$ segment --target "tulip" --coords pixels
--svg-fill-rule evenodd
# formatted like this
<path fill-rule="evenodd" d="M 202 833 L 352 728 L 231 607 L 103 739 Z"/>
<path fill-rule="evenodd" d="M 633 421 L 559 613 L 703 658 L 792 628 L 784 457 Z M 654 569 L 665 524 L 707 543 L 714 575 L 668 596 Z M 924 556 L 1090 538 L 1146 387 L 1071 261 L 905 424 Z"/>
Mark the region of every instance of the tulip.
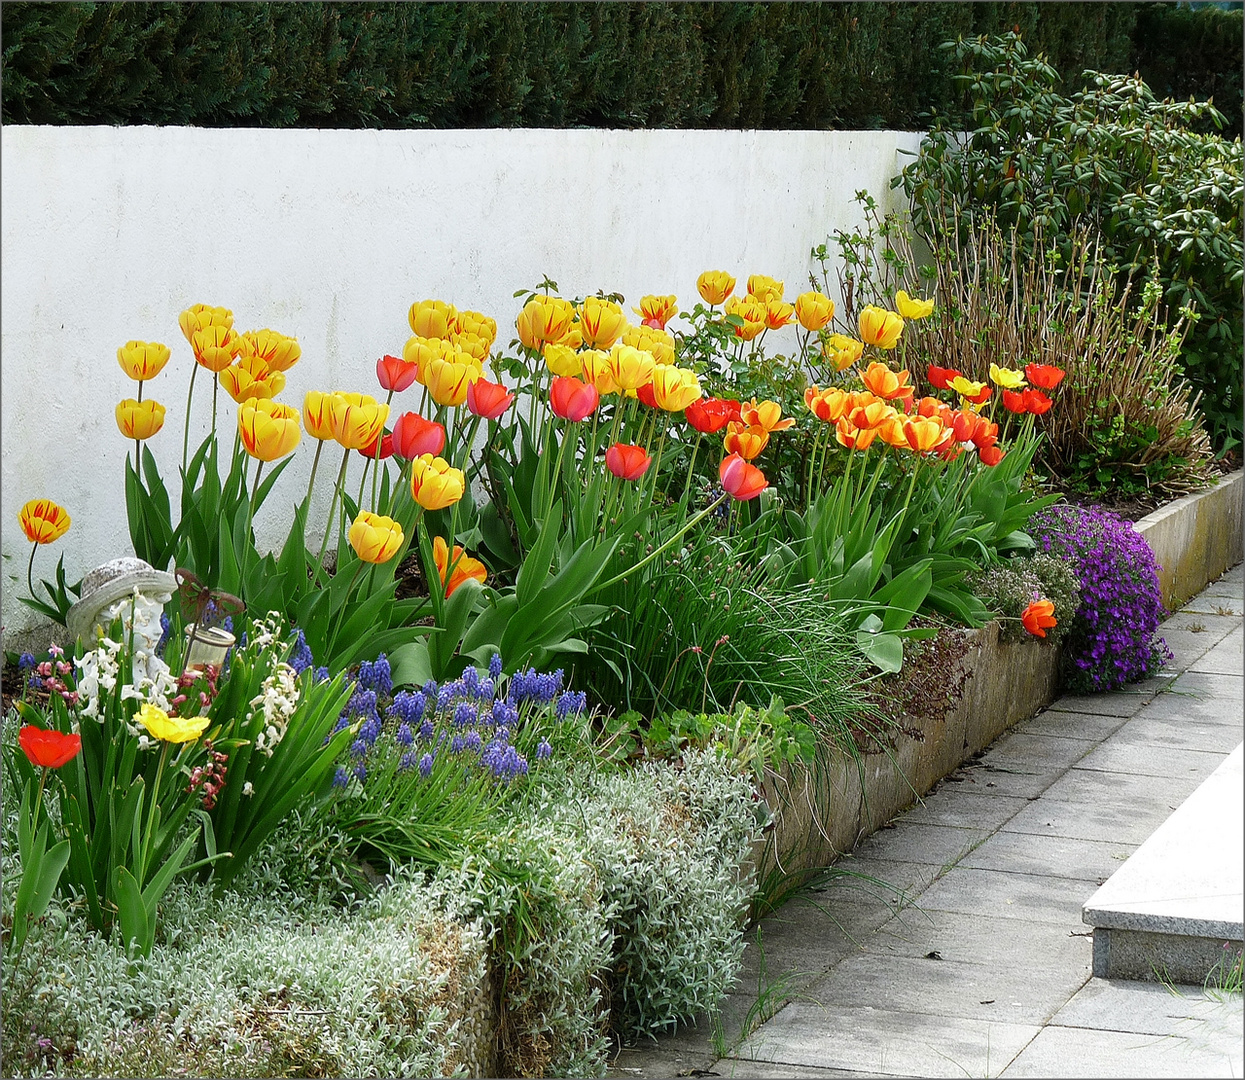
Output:
<path fill-rule="evenodd" d="M 736 336 L 747 342 L 752 341 L 766 329 L 766 305 L 750 295 L 744 298 L 734 297 L 727 302 L 725 308 L 726 314 L 735 316 L 742 320 L 742 325 L 734 327 Z"/>
<path fill-rule="evenodd" d="M 402 546 L 404 535 L 401 525 L 389 517 L 366 511 L 360 511 L 348 531 L 348 541 L 362 563 L 379 564 L 388 562 Z"/>
<path fill-rule="evenodd" d="M 652 354 L 630 346 L 618 344 L 610 350 L 608 363 L 611 376 L 618 387 L 624 391 L 633 391 L 651 381 L 656 363 Z"/>
<path fill-rule="evenodd" d="M 777 330 L 787 325 L 795 314 L 794 306 L 779 299 L 772 299 L 765 305 L 765 325 L 770 329 Z"/>
<path fill-rule="evenodd" d="M 690 425 L 698 432 L 708 434 L 715 433 L 723 428 L 731 421 L 740 419 L 740 402 L 714 398 L 703 398 L 694 402 L 686 408 L 685 415 Z"/>
<path fill-rule="evenodd" d="M 1053 401 L 1039 390 L 1025 389 L 1023 393 L 1025 411 L 1035 415 L 1044 415 L 1053 406 Z"/>
<path fill-rule="evenodd" d="M 451 359 L 456 351 L 452 342 L 415 336 L 406 341 L 403 350 L 403 359 L 416 365 L 417 369 L 416 378 L 421 384 L 426 383 L 426 372 L 429 364 L 435 359 Z"/>
<path fill-rule="evenodd" d="M 356 450 L 362 457 L 370 461 L 377 460 L 385 460 L 393 456 L 394 452 L 393 438 L 391 434 L 386 434 L 380 439 L 379 452 L 375 438 L 370 445 Z"/>
<path fill-rule="evenodd" d="M 586 350 L 578 356 L 584 381 L 593 386 L 601 397 L 618 392 L 619 388 L 612 375 L 609 363 L 609 354 L 598 350 Z"/>
<path fill-rule="evenodd" d="M 631 346 L 645 352 L 651 353 L 657 365 L 672 365 L 675 361 L 675 340 L 672 334 L 663 329 L 645 325 L 637 327 L 627 327 L 621 338 L 621 344 Z"/>
<path fill-rule="evenodd" d="M 1012 413 L 1021 414 L 1027 412 L 1025 400 L 1025 392 L 1004 389 L 1002 393 L 1002 401 L 1005 408 Z"/>
<path fill-rule="evenodd" d="M 974 435 L 979 425 L 985 425 L 986 419 L 969 410 L 957 410 L 952 413 L 952 420 L 950 425 L 955 439 L 959 442 L 964 443 L 972 441 Z"/>
<path fill-rule="evenodd" d="M 463 547 L 455 545 L 451 554 L 445 540 L 439 536 L 433 538 L 433 557 L 440 577 L 445 586 L 445 594 L 447 598 L 468 579 L 474 579 L 482 585 L 486 582 L 487 572 L 484 563 L 465 555 Z"/>
<path fill-rule="evenodd" d="M 949 426 L 951 422 L 952 412 L 950 406 L 936 398 L 927 396 L 918 400 L 916 409 L 917 415 L 927 418 L 936 418 L 942 421 L 944 427 Z"/>
<path fill-rule="evenodd" d="M 865 344 L 888 350 L 894 348 L 903 330 L 904 321 L 898 314 L 869 304 L 862 310 L 858 318 L 858 328 L 860 337 Z"/>
<path fill-rule="evenodd" d="M 740 501 L 748 501 L 760 495 L 769 486 L 762 471 L 745 460 L 739 454 L 731 454 L 721 462 L 719 469 L 720 482 L 729 495 Z"/>
<path fill-rule="evenodd" d="M 455 407 L 462 404 L 466 399 L 469 385 L 481 376 L 481 367 L 465 353 L 456 353 L 453 360 L 437 358 L 431 361 L 422 373 L 430 395 L 437 404 Z"/>
<path fill-rule="evenodd" d="M 834 302 L 820 292 L 810 291 L 800 295 L 795 302 L 794 309 L 796 317 L 804 329 L 810 332 L 820 331 L 828 325 L 833 318 L 835 307 Z"/>
<path fill-rule="evenodd" d="M 836 441 L 850 450 L 857 450 L 864 451 L 871 445 L 877 435 L 876 429 L 859 429 L 846 418 L 841 418 L 836 425 Z"/>
<path fill-rule="evenodd" d="M 911 397 L 915 389 L 908 384 L 909 372 L 905 370 L 895 373 L 885 364 L 874 362 L 869 365 L 862 377 L 862 381 L 868 390 L 879 397 L 888 400 Z"/>
<path fill-rule="evenodd" d="M 711 306 L 723 303 L 732 293 L 736 284 L 735 278 L 723 271 L 705 271 L 697 278 L 697 288 L 700 295 L 705 302 Z"/>
<path fill-rule="evenodd" d="M 225 323 L 213 323 L 194 332 L 191 342 L 196 361 L 201 366 L 213 372 L 220 372 L 229 366 L 241 350 L 240 337 Z"/>
<path fill-rule="evenodd" d="M 333 438 L 332 413 L 332 399 L 334 395 L 315 391 L 310 391 L 305 394 L 302 413 L 304 426 L 311 436 L 321 441 Z"/>
<path fill-rule="evenodd" d="M 1017 370 L 1000 368 L 997 364 L 991 363 L 989 369 L 990 380 L 1000 387 L 1014 390 L 1025 386 L 1025 379 L 1023 373 Z"/>
<path fill-rule="evenodd" d="M 755 459 L 767 446 L 769 439 L 769 432 L 761 425 L 747 425 L 741 422 L 732 421 L 727 424 L 727 434 L 724 440 L 725 448 L 729 454 L 735 454 L 747 460 Z"/>
<path fill-rule="evenodd" d="M 242 357 L 254 356 L 263 360 L 268 370 L 274 372 L 285 372 L 297 362 L 301 355 L 301 348 L 297 339 L 268 329 L 249 331 L 241 335 L 239 340 Z"/>
<path fill-rule="evenodd" d="M 793 426 L 795 422 L 794 418 L 781 419 L 781 406 L 777 402 L 768 400 L 758 403 L 755 398 L 741 406 L 741 418 L 744 423 L 750 425 L 759 425 L 769 432 L 783 431 Z"/>
<path fill-rule="evenodd" d="M 131 340 L 117 350 L 117 358 L 122 369 L 131 379 L 141 382 L 155 377 L 162 371 L 171 354 L 169 347 L 160 343 Z"/>
<path fill-rule="evenodd" d="M 427 510 L 437 510 L 445 508 L 459 501 L 465 492 L 465 477 L 462 471 L 451 466 L 442 457 L 425 454 L 412 460 L 411 490 L 413 499 Z"/>
<path fill-rule="evenodd" d="M 390 392 L 402 392 L 414 383 L 419 373 L 419 367 L 417 363 L 390 355 L 385 355 L 376 363 L 376 372 L 381 388 Z"/>
<path fill-rule="evenodd" d="M 171 717 L 167 712 L 148 702 L 143 704 L 135 718 L 155 739 L 168 743 L 180 744 L 194 740 L 211 724 L 211 717 L 207 715 L 187 717 Z"/>
<path fill-rule="evenodd" d="M 469 411 L 474 415 L 490 420 L 495 420 L 508 409 L 515 399 L 515 394 L 508 391 L 504 385 L 478 378 L 468 386 L 466 401 Z"/>
<path fill-rule="evenodd" d="M 74 758 L 81 751 L 81 736 L 77 734 L 67 734 L 53 730 L 45 730 L 29 724 L 21 726 L 19 733 L 19 743 L 23 752 L 32 765 L 45 768 L 60 768 Z"/>
<path fill-rule="evenodd" d="M 292 407 L 267 399 L 252 398 L 242 403 L 239 409 L 238 418 L 239 431 L 242 444 L 249 455 L 265 462 L 271 462 L 293 451 L 300 441 L 299 412 Z"/>
<path fill-rule="evenodd" d="M 399 416 L 393 427 L 392 438 L 395 451 L 401 457 L 410 460 L 427 455 L 438 455 L 444 448 L 446 441 L 446 432 L 444 427 L 413 412 L 407 412 Z"/>
<path fill-rule="evenodd" d="M 669 412 L 683 411 L 703 395 L 698 376 L 691 370 L 669 367 L 658 367 L 654 369 L 651 391 L 656 407 Z"/>
<path fill-rule="evenodd" d="M 1004 457 L 1005 453 L 1001 448 L 995 445 L 990 445 L 979 450 L 978 457 L 983 464 L 990 467 L 997 465 Z"/>
<path fill-rule="evenodd" d="M 876 436 L 895 449 L 909 449 L 908 441 L 903 429 L 903 414 L 895 413 L 882 421 L 876 428 Z"/>
<path fill-rule="evenodd" d="M 579 310 L 579 324 L 583 342 L 591 347 L 608 350 L 618 339 L 626 327 L 626 316 L 618 304 L 600 297 L 590 296 L 585 299 Z"/>
<path fill-rule="evenodd" d="M 918 320 L 929 316 L 935 307 L 933 299 L 925 300 L 910 297 L 903 289 L 896 292 L 895 300 L 896 310 L 904 319 Z"/>
<path fill-rule="evenodd" d="M 550 389 L 550 406 L 556 416 L 574 422 L 580 422 L 595 411 L 600 401 L 600 394 L 595 386 L 572 377 L 559 377 L 554 379 Z"/>
<path fill-rule="evenodd" d="M 497 324 L 495 320 L 478 312 L 463 310 L 459 310 L 456 315 L 452 329 L 453 334 L 470 334 L 486 342 L 489 349 L 495 341 L 497 333 Z"/>
<path fill-rule="evenodd" d="M 416 336 L 433 339 L 445 338 L 450 332 L 456 321 L 456 311 L 454 307 L 440 300 L 431 299 L 413 303 L 408 313 L 408 321 L 412 331 Z"/>
<path fill-rule="evenodd" d="M 805 393 L 805 402 L 810 411 L 820 420 L 834 424 L 854 407 L 854 395 L 835 388 L 820 390 L 816 387 L 809 387 Z"/>
<path fill-rule="evenodd" d="M 1031 363 L 1025 366 L 1024 372 L 1027 379 L 1033 386 L 1045 390 L 1051 390 L 1056 388 L 1065 376 L 1064 370 L 1056 366 Z"/>
<path fill-rule="evenodd" d="M 652 382 L 640 387 L 636 391 L 636 396 L 639 401 L 648 408 L 659 409 L 656 399 Z"/>
<path fill-rule="evenodd" d="M 836 371 L 842 371 L 859 360 L 863 352 L 864 343 L 846 335 L 835 333 L 830 335 L 822 348 L 822 354 L 826 361 L 835 367 Z"/>
<path fill-rule="evenodd" d="M 647 470 L 653 460 L 641 447 L 627 444 L 615 443 L 605 452 L 605 462 L 610 472 L 621 479 L 632 481 L 639 479 Z"/>
<path fill-rule="evenodd" d="M 212 325 L 221 325 L 227 330 L 231 329 L 233 324 L 233 312 L 225 308 L 201 304 L 195 304 L 179 314 L 179 326 L 187 342 L 193 345 L 194 333 Z"/>
<path fill-rule="evenodd" d="M 339 392 L 334 394 L 331 402 L 333 438 L 346 449 L 359 449 L 374 443 L 389 416 L 389 405 L 377 403 L 376 399 L 369 395 Z"/>
<path fill-rule="evenodd" d="M 163 426 L 166 411 L 165 407 L 153 399 L 149 399 L 139 402 L 133 399 L 125 399 L 118 404 L 115 411 L 118 427 L 123 435 L 129 440 L 144 440 L 156 434 Z"/>
<path fill-rule="evenodd" d="M 782 300 L 784 289 L 784 283 L 766 275 L 751 275 L 747 282 L 747 294 L 755 298 L 763 304 L 767 303 L 771 300 Z"/>
<path fill-rule="evenodd" d="M 21 508 L 18 515 L 20 527 L 28 540 L 34 544 L 39 545 L 51 543 L 57 540 L 67 532 L 71 523 L 70 516 L 66 510 L 51 500 L 43 499 L 36 499 L 26 502 Z"/>
<path fill-rule="evenodd" d="M 447 340 L 455 350 L 469 355 L 476 361 L 481 364 L 488 358 L 492 342 L 475 334 L 454 332 Z"/>
<path fill-rule="evenodd" d="M 1056 627 L 1057 621 L 1053 615 L 1054 607 L 1053 603 L 1046 599 L 1040 599 L 1029 604 L 1022 613 L 1021 618 L 1022 625 L 1031 635 L 1042 638 L 1046 636 L 1046 629 Z"/>
<path fill-rule="evenodd" d="M 929 382 L 936 388 L 942 390 L 951 390 L 951 382 L 957 378 L 966 378 L 958 369 L 940 367 L 932 365 L 928 368 L 927 377 Z"/>
<path fill-rule="evenodd" d="M 575 377 L 580 375 L 582 371 L 580 356 L 576 351 L 565 345 L 559 344 L 547 344 L 542 351 L 548 370 L 556 377 Z"/>
<path fill-rule="evenodd" d="M 977 405 L 983 404 L 992 394 L 989 387 L 982 383 L 970 380 L 960 374 L 950 381 L 949 388 L 958 394 L 963 399 Z"/>
<path fill-rule="evenodd" d="M 896 410 L 884 401 L 873 399 L 856 405 L 851 411 L 848 418 L 854 427 L 864 430 L 872 430 L 896 415 Z"/>
<path fill-rule="evenodd" d="M 907 446 L 918 453 L 926 453 L 934 449 L 943 439 L 945 428 L 939 420 L 918 417 L 903 422 L 902 427 L 903 433 Z"/>
<path fill-rule="evenodd" d="M 971 438 L 974 445 L 980 450 L 992 447 L 998 439 L 998 425 L 987 420 L 979 417 L 978 422 Z"/>
<path fill-rule="evenodd" d="M 561 298 L 544 295 L 534 297 L 524 306 L 516 320 L 516 327 L 521 343 L 527 348 L 539 351 L 548 343 L 565 343 L 575 318 L 575 309 L 569 302 Z"/>
<path fill-rule="evenodd" d="M 660 296 L 648 295 L 641 298 L 640 307 L 631 309 L 636 313 L 642 315 L 642 324 L 647 327 L 664 330 L 667 323 L 678 311 L 676 296 L 672 295 Z"/>
<path fill-rule="evenodd" d="M 256 377 L 240 363 L 226 368 L 219 373 L 220 383 L 226 390 L 234 401 L 240 404 L 251 398 L 272 398 L 285 387 L 285 375 L 279 372 L 272 372 L 265 378 Z"/>

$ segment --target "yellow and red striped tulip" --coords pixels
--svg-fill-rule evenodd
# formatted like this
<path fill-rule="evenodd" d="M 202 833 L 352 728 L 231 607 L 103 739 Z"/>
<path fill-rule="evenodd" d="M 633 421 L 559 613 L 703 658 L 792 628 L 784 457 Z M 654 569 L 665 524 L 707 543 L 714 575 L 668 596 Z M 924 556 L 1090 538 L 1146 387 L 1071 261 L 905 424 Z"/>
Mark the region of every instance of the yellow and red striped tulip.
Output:
<path fill-rule="evenodd" d="M 27 502 L 20 508 L 18 516 L 20 526 L 27 539 L 37 545 L 52 543 L 65 534 L 71 526 L 71 517 L 65 509 L 50 499 L 35 499 Z"/>
<path fill-rule="evenodd" d="M 240 405 L 238 417 L 239 432 L 242 444 L 248 454 L 262 461 L 271 462 L 293 451 L 301 439 L 298 411 L 290 406 L 267 399 L 251 398 Z"/>
<path fill-rule="evenodd" d="M 861 339 L 865 344 L 888 350 L 895 347 L 903 331 L 904 321 L 897 313 L 870 304 L 862 310 L 858 318 L 858 328 Z"/>
<path fill-rule="evenodd" d="M 118 363 L 129 378 L 141 382 L 154 378 L 162 371 L 171 354 L 169 347 L 161 343 L 131 340 L 117 350 Z"/>
<path fill-rule="evenodd" d="M 703 272 L 697 279 L 698 292 L 704 301 L 711 306 L 715 306 L 724 302 L 733 292 L 736 282 L 734 277 L 723 271 L 713 270 Z"/>
<path fill-rule="evenodd" d="M 301 358 L 301 348 L 296 338 L 268 329 L 249 331 L 240 335 L 239 342 L 241 348 L 240 355 L 244 358 L 253 357 L 262 360 L 269 372 L 286 372 Z"/>
<path fill-rule="evenodd" d="M 389 414 L 389 405 L 379 403 L 371 395 L 340 392 L 333 394 L 330 404 L 332 412 L 332 437 L 346 449 L 362 449 L 372 445 L 381 433 Z"/>
<path fill-rule="evenodd" d="M 829 324 L 833 317 L 835 309 L 834 302 L 818 291 L 809 291 L 800 295 L 794 305 L 794 312 L 801 326 L 806 330 L 812 332 L 820 331 Z"/>
<path fill-rule="evenodd" d="M 593 348 L 608 350 L 618 339 L 626 328 L 628 318 L 617 303 L 600 297 L 590 296 L 584 300 L 579 310 L 579 325 L 583 343 Z"/>
<path fill-rule="evenodd" d="M 361 561 L 372 564 L 381 564 L 389 561 L 399 550 L 404 540 L 402 526 L 391 518 L 363 510 L 358 513 L 348 532 L 348 541 Z"/>
<path fill-rule="evenodd" d="M 413 303 L 408 312 L 408 321 L 413 333 L 420 337 L 439 339 L 447 337 L 455 325 L 457 313 L 453 305 L 434 299 L 430 299 Z"/>
<path fill-rule="evenodd" d="M 153 399 L 147 399 L 141 402 L 133 399 L 124 399 L 116 407 L 115 414 L 119 430 L 129 440 L 144 440 L 156 434 L 163 427 L 166 411 L 164 406 Z"/>
<path fill-rule="evenodd" d="M 459 501 L 465 492 L 465 477 L 462 471 L 451 466 L 442 457 L 425 454 L 412 460 L 411 487 L 412 496 L 419 505 L 427 510 L 443 509 Z"/>

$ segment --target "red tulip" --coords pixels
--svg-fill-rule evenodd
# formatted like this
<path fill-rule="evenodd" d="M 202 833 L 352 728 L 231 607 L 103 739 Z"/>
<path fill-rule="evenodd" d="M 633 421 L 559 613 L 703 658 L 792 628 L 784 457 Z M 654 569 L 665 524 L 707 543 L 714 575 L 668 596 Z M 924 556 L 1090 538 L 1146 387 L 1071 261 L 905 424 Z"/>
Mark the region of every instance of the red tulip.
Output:
<path fill-rule="evenodd" d="M 746 501 L 756 497 L 769 486 L 762 471 L 745 460 L 737 454 L 731 454 L 722 461 L 719 470 L 720 479 L 724 488 L 731 496 L 740 501 Z"/>
<path fill-rule="evenodd" d="M 71 760 L 81 751 L 81 736 L 76 734 L 64 734 L 58 731 L 41 729 L 32 725 L 23 725 L 19 732 L 19 741 L 21 748 L 32 764 L 48 768 L 59 768 Z"/>
<path fill-rule="evenodd" d="M 600 397 L 596 387 L 571 376 L 564 376 L 554 379 L 550 389 L 550 404 L 555 416 L 575 422 L 580 422 L 593 413 L 598 406 Z"/>
<path fill-rule="evenodd" d="M 648 407 L 656 409 L 658 406 L 655 397 L 653 384 L 651 382 L 642 386 L 637 389 L 637 397 L 640 402 Z"/>
<path fill-rule="evenodd" d="M 1022 625 L 1031 635 L 1044 638 L 1046 629 L 1056 627 L 1057 621 L 1053 615 L 1054 607 L 1053 603 L 1045 598 L 1029 604 L 1021 615 Z"/>
<path fill-rule="evenodd" d="M 968 410 L 958 410 L 952 413 L 951 428 L 957 441 L 962 442 L 971 441 L 980 423 L 984 423 L 984 419 Z"/>
<path fill-rule="evenodd" d="M 393 436 L 386 433 L 380 441 L 380 459 L 384 460 L 392 456 L 394 452 Z M 377 456 L 377 441 L 374 439 L 369 446 L 359 449 L 358 451 L 365 459 L 374 460 Z"/>
<path fill-rule="evenodd" d="M 1025 389 L 1023 395 L 1025 410 L 1034 415 L 1042 415 L 1049 411 L 1053 404 L 1052 400 L 1039 390 Z"/>
<path fill-rule="evenodd" d="M 1053 365 L 1035 364 L 1031 363 L 1025 366 L 1025 375 L 1030 384 L 1041 389 L 1051 390 L 1056 388 L 1064 377 L 1066 371 Z"/>
<path fill-rule="evenodd" d="M 732 421 L 741 421 L 741 403 L 731 399 L 703 398 L 694 402 L 685 409 L 685 416 L 692 427 L 699 432 L 709 434 L 716 433 Z"/>
<path fill-rule="evenodd" d="M 998 432 L 998 425 L 979 417 L 977 426 L 972 436 L 972 441 L 979 451 L 993 446 L 997 442 Z"/>
<path fill-rule="evenodd" d="M 610 471 L 619 478 L 630 481 L 638 480 L 647 470 L 653 460 L 641 447 L 627 444 L 615 443 L 605 452 L 605 462 Z"/>
<path fill-rule="evenodd" d="M 1006 454 L 999 446 L 992 444 L 980 449 L 978 454 L 979 458 L 984 465 L 992 467 L 998 464 Z"/>
<path fill-rule="evenodd" d="M 469 385 L 466 398 L 467 407 L 474 415 L 490 420 L 496 419 L 504 413 L 514 401 L 515 395 L 502 384 L 489 382 L 483 379 L 479 379 Z"/>
<path fill-rule="evenodd" d="M 947 390 L 951 381 L 957 377 L 963 377 L 963 373 L 953 368 L 944 368 L 931 365 L 928 370 L 927 376 L 930 383 L 935 387 L 942 390 Z"/>
<path fill-rule="evenodd" d="M 399 392 L 409 387 L 416 379 L 418 372 L 418 365 L 391 355 L 386 355 L 377 361 L 376 369 L 377 377 L 382 388 L 388 391 Z"/>
<path fill-rule="evenodd" d="M 1002 392 L 1002 398 L 1004 407 L 1010 412 L 1019 414 L 1027 412 L 1026 403 L 1026 392 L 1014 391 L 1005 388 Z"/>
<path fill-rule="evenodd" d="M 401 415 L 394 424 L 392 436 L 392 443 L 396 453 L 405 459 L 413 460 L 426 454 L 439 455 L 446 443 L 446 433 L 444 427 L 413 412 L 408 412 Z"/>

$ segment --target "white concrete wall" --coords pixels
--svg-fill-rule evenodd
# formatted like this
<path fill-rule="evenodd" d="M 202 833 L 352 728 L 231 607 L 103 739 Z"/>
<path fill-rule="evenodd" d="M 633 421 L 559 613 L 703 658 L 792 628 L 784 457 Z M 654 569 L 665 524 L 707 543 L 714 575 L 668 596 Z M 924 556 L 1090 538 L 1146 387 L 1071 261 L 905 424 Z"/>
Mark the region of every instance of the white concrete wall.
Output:
<path fill-rule="evenodd" d="M 31 625 L 31 613 L 14 599 L 24 584 L 29 547 L 16 522 L 26 499 L 49 496 L 70 510 L 72 531 L 37 557 L 36 570 L 49 577 L 62 550 L 72 580 L 106 559 L 129 553 L 122 482 L 126 443 L 115 427 L 113 405 L 135 391 L 115 361 L 116 348 L 129 339 L 165 341 L 174 351 L 170 364 L 144 391 L 168 407 L 165 429 L 149 443 L 167 478 L 175 482 L 192 356 L 177 327 L 177 313 L 196 301 L 230 307 L 239 330 L 267 327 L 298 337 L 304 353 L 280 398 L 300 407 L 306 389 L 375 390 L 374 362 L 384 352 L 398 353 L 409 334 L 406 311 L 414 300 L 435 297 L 494 316 L 502 345 L 514 337 L 515 291 L 550 275 L 566 297 L 618 290 L 634 305 L 644 293 L 674 293 L 690 307 L 701 270 L 767 274 L 786 281 L 789 299 L 806 287 L 811 247 L 860 219 L 853 193 L 864 188 L 886 204 L 891 180 L 920 139 L 913 133 L 545 130 L 371 131 L 7 126 L 0 134 L 2 245 L 0 537 L 4 559 L 1 619 L 9 632 Z M 302 446 L 256 522 L 261 543 L 279 543 L 289 507 L 305 490 L 313 452 Z M 192 447 L 207 433 L 211 396 L 200 378 L 192 418 Z M 311 516 L 318 530 L 328 508 L 325 501 Z"/>

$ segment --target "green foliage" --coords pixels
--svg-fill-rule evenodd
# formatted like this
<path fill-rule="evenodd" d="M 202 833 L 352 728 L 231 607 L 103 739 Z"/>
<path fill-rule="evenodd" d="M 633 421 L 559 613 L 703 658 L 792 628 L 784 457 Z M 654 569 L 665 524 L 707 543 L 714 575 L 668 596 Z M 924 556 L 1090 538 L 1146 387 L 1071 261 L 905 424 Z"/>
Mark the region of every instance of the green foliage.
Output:
<path fill-rule="evenodd" d="M 1061 642 L 1071 628 L 1080 603 L 1080 592 L 1076 576 L 1066 561 L 1042 552 L 1010 558 L 977 571 L 970 576 L 969 583 L 977 595 L 1003 618 L 1000 634 L 1001 639 L 1011 641 L 1026 640 L 1029 636 L 1020 621 L 1021 614 L 1034 600 L 1047 599 L 1054 603 L 1054 616 L 1058 621 L 1055 627 L 1046 631 L 1046 640 L 1055 643 Z"/>

